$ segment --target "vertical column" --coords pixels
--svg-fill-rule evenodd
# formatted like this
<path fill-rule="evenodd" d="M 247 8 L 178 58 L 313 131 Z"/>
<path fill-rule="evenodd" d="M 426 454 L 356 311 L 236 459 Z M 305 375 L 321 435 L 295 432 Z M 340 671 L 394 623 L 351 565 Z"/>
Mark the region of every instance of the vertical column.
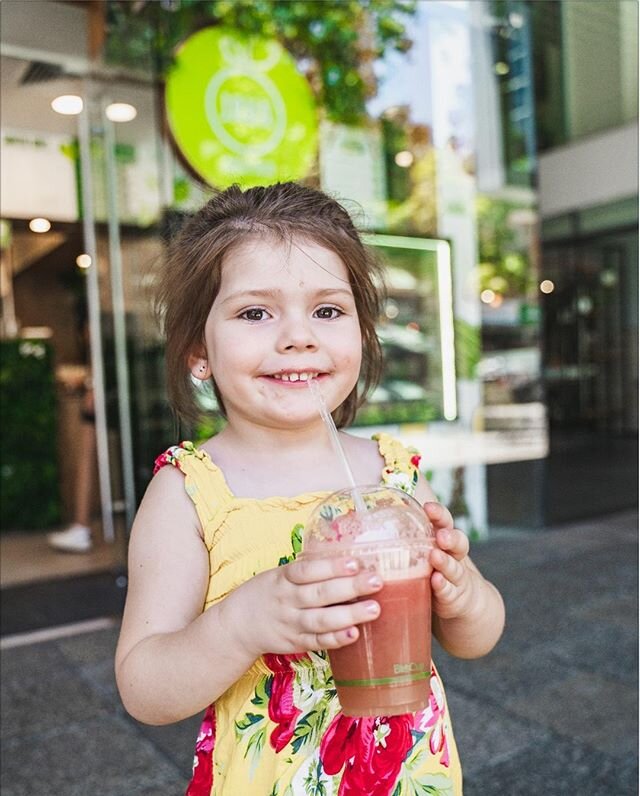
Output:
<path fill-rule="evenodd" d="M 91 171 L 91 145 L 89 87 L 85 82 L 85 107 L 78 117 L 78 133 L 80 157 L 82 216 L 85 251 L 91 258 L 92 264 L 87 273 L 87 297 L 92 374 L 96 422 L 96 437 L 103 536 L 106 542 L 113 542 L 115 538 L 112 508 L 112 500 L 106 412 L 105 389 L 99 285 L 99 269 L 93 208 L 93 183 Z"/>
<path fill-rule="evenodd" d="M 104 112 L 110 101 L 104 100 L 102 104 L 102 122 L 104 126 L 107 214 L 111 292 L 113 310 L 114 340 L 120 434 L 120 447 L 127 530 L 131 530 L 135 512 L 135 495 L 130 403 L 130 388 L 126 333 L 125 306 L 119 214 L 117 191 L 117 174 L 115 156 L 115 138 L 113 125 Z"/>

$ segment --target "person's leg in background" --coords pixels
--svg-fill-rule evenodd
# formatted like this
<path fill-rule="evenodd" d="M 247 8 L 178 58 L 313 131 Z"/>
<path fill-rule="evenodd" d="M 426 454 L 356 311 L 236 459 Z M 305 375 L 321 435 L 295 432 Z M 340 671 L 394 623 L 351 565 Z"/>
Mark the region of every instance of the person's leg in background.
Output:
<path fill-rule="evenodd" d="M 93 502 L 93 487 L 95 480 L 96 458 L 96 442 L 95 419 L 93 412 L 93 399 L 92 394 L 88 393 L 85 400 L 85 408 L 82 413 L 80 449 L 76 478 L 76 486 L 74 498 L 74 519 L 72 524 L 65 530 L 48 534 L 47 538 L 49 545 L 58 550 L 66 552 L 87 552 L 91 550 L 93 545 L 90 525 Z"/>

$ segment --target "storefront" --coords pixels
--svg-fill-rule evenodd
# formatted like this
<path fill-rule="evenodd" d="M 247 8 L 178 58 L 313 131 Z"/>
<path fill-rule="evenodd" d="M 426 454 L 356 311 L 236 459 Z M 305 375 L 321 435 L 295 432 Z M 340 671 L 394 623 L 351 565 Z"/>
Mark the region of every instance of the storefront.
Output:
<path fill-rule="evenodd" d="M 453 509 L 457 522 L 476 538 L 490 534 L 491 508 L 487 498 L 487 467 L 514 462 L 542 463 L 547 452 L 546 409 L 540 385 L 540 328 L 533 102 L 527 5 L 513 2 L 503 17 L 486 3 L 422 2 L 407 13 L 360 15 L 343 45 L 357 40 L 358 60 L 351 66 L 329 46 L 343 22 L 337 4 L 297 3 L 298 21 L 248 15 L 252 40 L 232 11 L 222 20 L 189 20 L 178 3 L 106 4 L 107 18 L 96 20 L 85 4 L 5 1 L 2 5 L 2 116 L 3 335 L 19 360 L 37 366 L 50 391 L 40 397 L 50 408 L 48 457 L 54 505 L 45 519 L 11 519 L 12 527 L 46 527 L 69 519 L 69 486 L 79 408 L 77 387 L 91 372 L 96 398 L 99 501 L 104 538 L 125 537 L 157 453 L 178 439 L 208 433 L 219 420 L 197 429 L 178 429 L 165 400 L 161 342 L 151 308 L 156 269 L 168 234 L 206 198 L 209 187 L 239 182 L 248 185 L 295 177 L 342 198 L 386 263 L 389 293 L 378 331 L 388 358 L 382 382 L 358 417 L 356 433 L 371 434 L 383 426 L 418 448 L 439 498 Z M 59 115 L 50 102 L 63 94 L 82 98 L 78 115 Z M 183 31 L 177 64 L 164 72 L 173 42 L 167 31 Z M 50 222 L 48 232 L 33 232 L 28 223 L 38 216 Z M 83 310 L 88 318 L 88 346 L 81 336 Z M 16 484 L 16 471 L 3 471 L 5 482 Z M 197 40 L 206 41 L 204 63 Z M 35 372 L 24 375 L 26 390 Z M 151 46 L 164 40 L 161 54 Z"/>

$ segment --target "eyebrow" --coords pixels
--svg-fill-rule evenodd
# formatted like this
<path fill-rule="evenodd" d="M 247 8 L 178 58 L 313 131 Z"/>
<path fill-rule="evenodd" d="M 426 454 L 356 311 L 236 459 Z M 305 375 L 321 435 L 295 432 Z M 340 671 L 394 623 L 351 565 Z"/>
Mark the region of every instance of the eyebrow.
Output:
<path fill-rule="evenodd" d="M 224 299 L 221 303 L 221 306 L 241 299 L 243 300 L 250 299 L 278 298 L 282 295 L 282 291 L 278 289 L 269 289 L 257 290 L 239 291 L 231 294 Z M 325 288 L 315 292 L 314 296 L 320 298 L 332 295 L 340 295 L 348 297 L 350 299 L 354 298 L 352 291 L 342 288 Z"/>

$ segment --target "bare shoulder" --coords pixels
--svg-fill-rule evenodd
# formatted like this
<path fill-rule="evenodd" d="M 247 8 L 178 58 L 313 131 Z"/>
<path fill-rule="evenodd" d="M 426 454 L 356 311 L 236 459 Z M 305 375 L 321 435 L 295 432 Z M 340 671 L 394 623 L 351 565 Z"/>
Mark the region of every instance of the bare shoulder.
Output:
<path fill-rule="evenodd" d="M 170 527 L 178 529 L 177 533 L 184 531 L 195 531 L 201 535 L 200 524 L 192 502 L 185 490 L 184 475 L 173 466 L 165 466 L 160 469 L 152 479 L 149 484 L 140 505 L 131 535 L 146 535 L 150 533 L 161 533 L 162 529 Z"/>
<path fill-rule="evenodd" d="M 375 484 L 379 482 L 385 463 L 384 459 L 379 450 L 378 443 L 371 439 L 347 433 L 342 433 L 341 437 L 351 464 L 354 470 L 356 481 L 362 484 Z"/>
<path fill-rule="evenodd" d="M 364 455 L 368 452 L 371 455 L 379 455 L 379 450 L 378 443 L 373 439 L 348 432 L 341 432 L 341 438 L 346 441 L 350 448 Z"/>
<path fill-rule="evenodd" d="M 191 501 L 188 496 L 185 489 L 185 475 L 175 467 L 171 466 L 164 466 L 155 474 L 149 483 L 142 502 L 144 504 L 149 501 L 175 504 L 191 505 Z"/>

